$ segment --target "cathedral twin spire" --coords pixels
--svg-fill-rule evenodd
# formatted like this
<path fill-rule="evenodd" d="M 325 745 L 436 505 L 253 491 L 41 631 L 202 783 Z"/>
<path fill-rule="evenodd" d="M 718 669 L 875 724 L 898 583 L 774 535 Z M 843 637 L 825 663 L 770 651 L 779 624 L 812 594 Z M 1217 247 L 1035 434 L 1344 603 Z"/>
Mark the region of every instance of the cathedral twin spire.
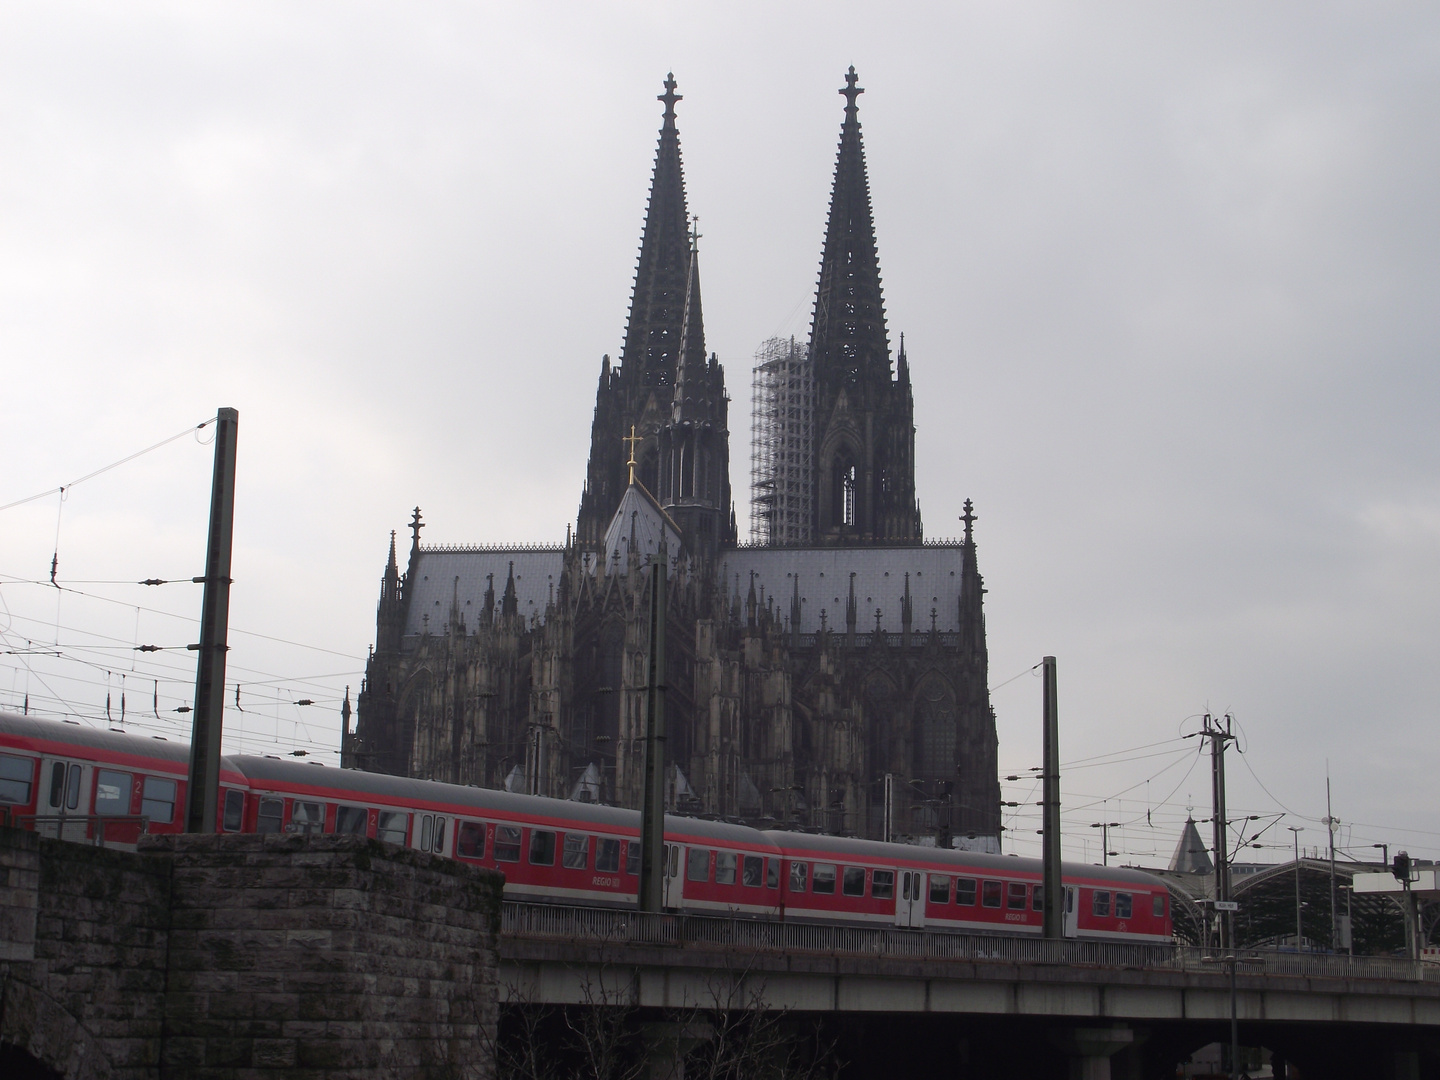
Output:
<path fill-rule="evenodd" d="M 697 248 L 699 233 L 688 211 L 675 107 L 683 98 L 671 73 L 659 98 L 664 108 L 620 365 L 613 369 L 604 361 L 593 424 L 590 462 L 576 531 L 580 541 L 593 547 L 600 542 L 632 476 L 666 508 L 685 506 L 676 516 L 683 526 L 694 525 L 700 548 L 712 549 L 731 538 L 727 408 L 722 367 L 706 353 Z M 638 465 L 632 469 L 622 444 L 633 429 L 639 436 Z"/>
<path fill-rule="evenodd" d="M 839 91 L 846 101 L 811 331 L 812 356 L 822 399 L 843 387 L 890 380 L 889 350 L 874 223 L 856 98 L 864 92 L 852 65 L 846 77 L 846 86 Z"/>
<path fill-rule="evenodd" d="M 692 236 L 674 106 L 682 99 L 672 72 L 665 80 L 665 93 L 657 97 L 665 105 L 621 361 L 626 371 L 638 373 L 645 387 L 674 385 L 683 345 L 687 363 L 705 359 L 704 325 L 700 316 L 699 287 L 692 271 Z M 693 309 L 689 327 L 685 321 L 687 309 Z"/>
<path fill-rule="evenodd" d="M 592 432 L 591 454 L 576 533 L 581 544 L 598 546 L 631 478 L 623 441 L 634 427 L 642 439 L 636 478 L 689 532 L 692 517 L 708 551 L 735 539 L 730 503 L 727 404 L 722 367 L 706 354 L 698 263 L 698 234 L 687 203 L 675 107 L 682 98 L 672 73 L 658 98 L 664 108 L 620 365 L 603 362 Z M 892 373 L 872 209 L 856 100 L 864 91 L 852 66 L 840 92 L 846 103 L 813 316 L 809 355 L 814 377 L 813 516 L 811 543 L 847 545 L 906 544 L 921 541 L 920 513 L 914 499 L 913 411 L 906 359 L 901 351 L 899 381 Z"/>

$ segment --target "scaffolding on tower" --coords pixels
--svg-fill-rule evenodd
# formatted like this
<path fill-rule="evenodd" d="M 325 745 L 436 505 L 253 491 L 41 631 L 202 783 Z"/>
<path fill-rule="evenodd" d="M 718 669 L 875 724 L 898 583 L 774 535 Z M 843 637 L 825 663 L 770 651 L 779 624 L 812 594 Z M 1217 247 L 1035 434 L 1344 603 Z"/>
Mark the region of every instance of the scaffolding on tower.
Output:
<path fill-rule="evenodd" d="M 751 542 L 775 546 L 805 544 L 812 540 L 813 505 L 814 399 L 813 369 L 807 347 L 791 339 L 770 338 L 757 349 L 752 377 Z"/>

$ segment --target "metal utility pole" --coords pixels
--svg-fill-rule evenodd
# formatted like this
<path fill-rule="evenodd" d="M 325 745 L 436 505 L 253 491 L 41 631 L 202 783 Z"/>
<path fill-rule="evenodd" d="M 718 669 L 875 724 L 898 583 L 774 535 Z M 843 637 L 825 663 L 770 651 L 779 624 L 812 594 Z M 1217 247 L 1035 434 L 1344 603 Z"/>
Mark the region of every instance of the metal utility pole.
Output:
<path fill-rule="evenodd" d="M 893 841 L 894 774 L 889 772 L 884 774 L 883 791 L 884 805 L 882 818 L 883 826 L 883 841 L 888 843 Z"/>
<path fill-rule="evenodd" d="M 185 831 L 195 833 L 212 833 L 216 828 L 228 631 L 228 609 L 231 575 L 238 411 L 232 408 L 218 409 L 205 576 L 195 581 L 203 583 L 202 614 L 198 657 L 185 813 Z"/>
<path fill-rule="evenodd" d="M 1043 748 L 1042 770 L 1043 784 L 1043 886 L 1042 891 L 1043 913 L 1043 934 L 1046 939 L 1061 939 L 1063 935 L 1063 893 L 1061 865 L 1060 792 L 1060 761 L 1059 757 L 1056 659 L 1051 655 L 1042 659 L 1043 674 Z"/>
<path fill-rule="evenodd" d="M 1334 841 L 1335 826 L 1337 823 L 1333 817 L 1331 803 L 1331 787 L 1327 764 L 1326 790 L 1327 794 L 1327 815 L 1325 821 L 1329 837 L 1329 878 L 1331 951 L 1336 950 L 1338 943 L 1338 912 L 1336 888 L 1336 875 Z"/>
<path fill-rule="evenodd" d="M 1211 739 L 1212 768 L 1213 840 L 1215 855 L 1215 896 L 1220 949 L 1232 947 L 1233 933 L 1233 914 L 1228 908 L 1230 900 L 1230 871 L 1228 855 L 1228 827 L 1224 767 L 1225 742 L 1235 739 L 1230 730 L 1230 716 L 1225 716 L 1226 727 L 1223 731 L 1207 712 L 1204 720 L 1205 726 L 1203 734 Z"/>
<path fill-rule="evenodd" d="M 663 543 L 657 555 L 650 557 L 650 588 L 649 649 L 646 697 L 646 729 L 642 810 L 641 867 L 639 898 L 639 910 L 658 912 L 663 911 L 664 834 L 665 733 L 664 705 L 665 699 L 665 647 L 667 608 L 667 555 Z"/>
<path fill-rule="evenodd" d="M 1297 950 L 1301 948 L 1303 940 L 1302 928 L 1301 874 L 1300 857 L 1298 843 L 1299 834 L 1303 831 L 1303 827 L 1289 826 L 1288 830 L 1292 832 L 1294 838 L 1295 852 L 1295 902 L 1296 924 L 1296 944 Z"/>
<path fill-rule="evenodd" d="M 1104 822 L 1100 823 L 1092 823 L 1089 827 L 1102 829 L 1102 864 L 1108 867 L 1108 858 L 1110 854 L 1108 840 L 1108 829 L 1112 827 L 1120 827 L 1121 823 L 1117 822 Z"/>

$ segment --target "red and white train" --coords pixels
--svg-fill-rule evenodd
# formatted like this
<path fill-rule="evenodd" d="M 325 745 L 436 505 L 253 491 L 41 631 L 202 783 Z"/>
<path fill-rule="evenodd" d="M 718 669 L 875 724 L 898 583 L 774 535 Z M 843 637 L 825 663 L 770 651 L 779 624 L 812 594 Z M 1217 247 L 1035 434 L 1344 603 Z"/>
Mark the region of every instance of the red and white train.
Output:
<path fill-rule="evenodd" d="M 589 906 L 635 906 L 638 888 L 640 815 L 636 811 L 335 768 L 268 757 L 231 755 L 222 759 L 217 829 L 226 832 L 313 832 L 363 835 L 502 871 L 507 899 Z M 1041 931 L 1041 863 L 1036 860 L 784 831 L 763 831 L 729 823 L 666 816 L 665 899 L 673 910 L 801 921 L 899 926 L 954 931 L 1038 935 Z M 134 845 L 144 817 L 152 834 L 182 829 L 188 755 L 186 744 L 0 712 L 0 805 L 16 820 L 71 839 L 91 839 L 103 827 L 105 843 Z M 1172 941 L 1169 892 L 1161 880 L 1133 869 L 1064 864 L 1066 937 L 1149 942 Z"/>

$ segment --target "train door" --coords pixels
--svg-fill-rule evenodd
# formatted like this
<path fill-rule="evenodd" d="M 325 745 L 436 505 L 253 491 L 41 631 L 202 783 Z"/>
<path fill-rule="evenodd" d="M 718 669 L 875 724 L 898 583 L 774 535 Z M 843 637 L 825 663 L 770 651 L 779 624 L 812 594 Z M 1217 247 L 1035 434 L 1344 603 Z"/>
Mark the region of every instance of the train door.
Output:
<path fill-rule="evenodd" d="M 1078 935 L 1078 905 L 1077 888 L 1073 886 L 1064 886 L 1063 933 L 1064 938 L 1072 939 Z"/>
<path fill-rule="evenodd" d="M 677 910 L 683 908 L 683 884 L 682 867 L 684 862 L 682 845 L 666 843 L 663 869 L 663 903 L 665 908 Z"/>
<path fill-rule="evenodd" d="M 900 874 L 900 891 L 896 901 L 896 925 L 903 927 L 924 927 L 926 873 L 918 871 L 902 870 Z"/>
<path fill-rule="evenodd" d="M 44 793 L 37 806 L 37 816 L 52 819 L 48 821 L 37 821 L 37 830 L 44 835 L 69 840 L 84 841 L 87 837 L 87 823 L 85 819 L 89 811 L 89 794 L 84 779 L 85 768 L 83 763 L 62 758 L 44 757 L 42 761 L 42 789 Z"/>
<path fill-rule="evenodd" d="M 413 845 L 420 850 L 441 855 L 447 854 L 447 829 L 448 819 L 443 815 L 420 814 L 418 826 L 412 838 Z"/>

